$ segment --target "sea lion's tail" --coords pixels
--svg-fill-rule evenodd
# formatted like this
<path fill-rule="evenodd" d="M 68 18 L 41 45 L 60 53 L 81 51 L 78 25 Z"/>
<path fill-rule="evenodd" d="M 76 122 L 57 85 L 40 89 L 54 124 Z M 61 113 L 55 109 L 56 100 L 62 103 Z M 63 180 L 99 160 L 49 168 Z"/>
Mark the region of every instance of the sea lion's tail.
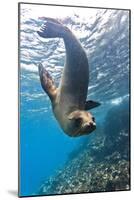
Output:
<path fill-rule="evenodd" d="M 66 31 L 67 27 L 63 26 L 58 20 L 50 18 L 45 18 L 45 20 L 43 26 L 41 26 L 40 30 L 36 32 L 42 37 L 47 38 L 52 38 L 61 37 L 63 38 Z"/>

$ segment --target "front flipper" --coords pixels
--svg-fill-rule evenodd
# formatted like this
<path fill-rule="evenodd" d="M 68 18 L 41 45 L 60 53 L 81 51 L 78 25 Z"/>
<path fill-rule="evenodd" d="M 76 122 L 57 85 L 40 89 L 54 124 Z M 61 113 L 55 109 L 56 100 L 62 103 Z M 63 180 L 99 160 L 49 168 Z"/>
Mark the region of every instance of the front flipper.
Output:
<path fill-rule="evenodd" d="M 52 78 L 48 72 L 43 66 L 41 63 L 40 63 L 38 67 L 40 79 L 42 87 L 44 90 L 48 95 L 51 101 L 54 101 L 56 97 L 57 93 L 57 89 Z"/>
<path fill-rule="evenodd" d="M 101 105 L 99 102 L 91 101 L 93 100 L 88 100 L 87 102 L 86 100 L 85 106 L 85 110 L 89 110 L 93 108 L 97 107 Z"/>

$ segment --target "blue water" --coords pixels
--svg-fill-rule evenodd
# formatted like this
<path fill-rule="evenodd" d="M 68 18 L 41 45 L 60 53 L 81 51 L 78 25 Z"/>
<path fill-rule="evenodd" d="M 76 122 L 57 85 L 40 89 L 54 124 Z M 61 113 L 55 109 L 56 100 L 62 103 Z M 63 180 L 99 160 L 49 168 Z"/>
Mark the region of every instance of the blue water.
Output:
<path fill-rule="evenodd" d="M 41 87 L 37 69 L 37 66 L 41 61 L 55 79 L 57 85 L 58 85 L 64 64 L 65 54 L 64 45 L 62 39 L 43 39 L 38 36 L 36 32 L 37 30 L 43 22 L 42 18 L 32 15 L 32 5 L 28 5 L 21 8 L 20 33 L 20 195 L 25 196 L 37 194 L 36 193 L 42 182 L 49 178 L 56 173 L 57 170 L 64 168 L 64 164 L 68 158 L 69 153 L 80 145 L 80 143 L 90 137 L 93 138 L 94 134 L 77 138 L 70 138 L 62 131 L 52 113 L 50 102 L 47 96 L 44 92 Z M 89 62 L 90 72 L 90 79 L 88 91 L 88 98 L 101 102 L 102 105 L 98 108 L 94 109 L 92 112 L 96 118 L 97 123 L 102 125 L 107 113 L 112 107 L 117 106 L 125 99 L 128 99 L 129 95 L 129 15 L 128 11 L 97 9 L 88 9 L 95 12 L 91 12 L 83 21 L 83 12 L 77 12 L 65 19 L 61 18 L 66 26 L 70 27 L 82 44 L 86 51 Z"/>

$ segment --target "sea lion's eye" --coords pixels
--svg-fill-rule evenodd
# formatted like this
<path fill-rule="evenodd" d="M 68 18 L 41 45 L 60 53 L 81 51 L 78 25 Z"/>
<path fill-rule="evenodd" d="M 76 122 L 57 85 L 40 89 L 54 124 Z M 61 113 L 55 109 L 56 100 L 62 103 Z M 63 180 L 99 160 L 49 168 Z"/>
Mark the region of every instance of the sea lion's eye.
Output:
<path fill-rule="evenodd" d="M 76 126 L 79 126 L 82 120 L 81 118 L 77 118 L 76 120 L 75 118 L 75 122 Z"/>

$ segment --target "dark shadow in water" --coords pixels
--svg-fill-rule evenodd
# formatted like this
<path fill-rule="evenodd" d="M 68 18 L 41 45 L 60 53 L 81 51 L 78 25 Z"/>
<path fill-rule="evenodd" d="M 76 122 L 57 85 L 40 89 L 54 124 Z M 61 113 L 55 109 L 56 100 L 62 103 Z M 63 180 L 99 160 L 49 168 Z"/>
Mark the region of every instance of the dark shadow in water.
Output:
<path fill-rule="evenodd" d="M 16 190 L 8 190 L 8 193 L 12 195 L 13 196 L 18 197 L 18 191 Z"/>

